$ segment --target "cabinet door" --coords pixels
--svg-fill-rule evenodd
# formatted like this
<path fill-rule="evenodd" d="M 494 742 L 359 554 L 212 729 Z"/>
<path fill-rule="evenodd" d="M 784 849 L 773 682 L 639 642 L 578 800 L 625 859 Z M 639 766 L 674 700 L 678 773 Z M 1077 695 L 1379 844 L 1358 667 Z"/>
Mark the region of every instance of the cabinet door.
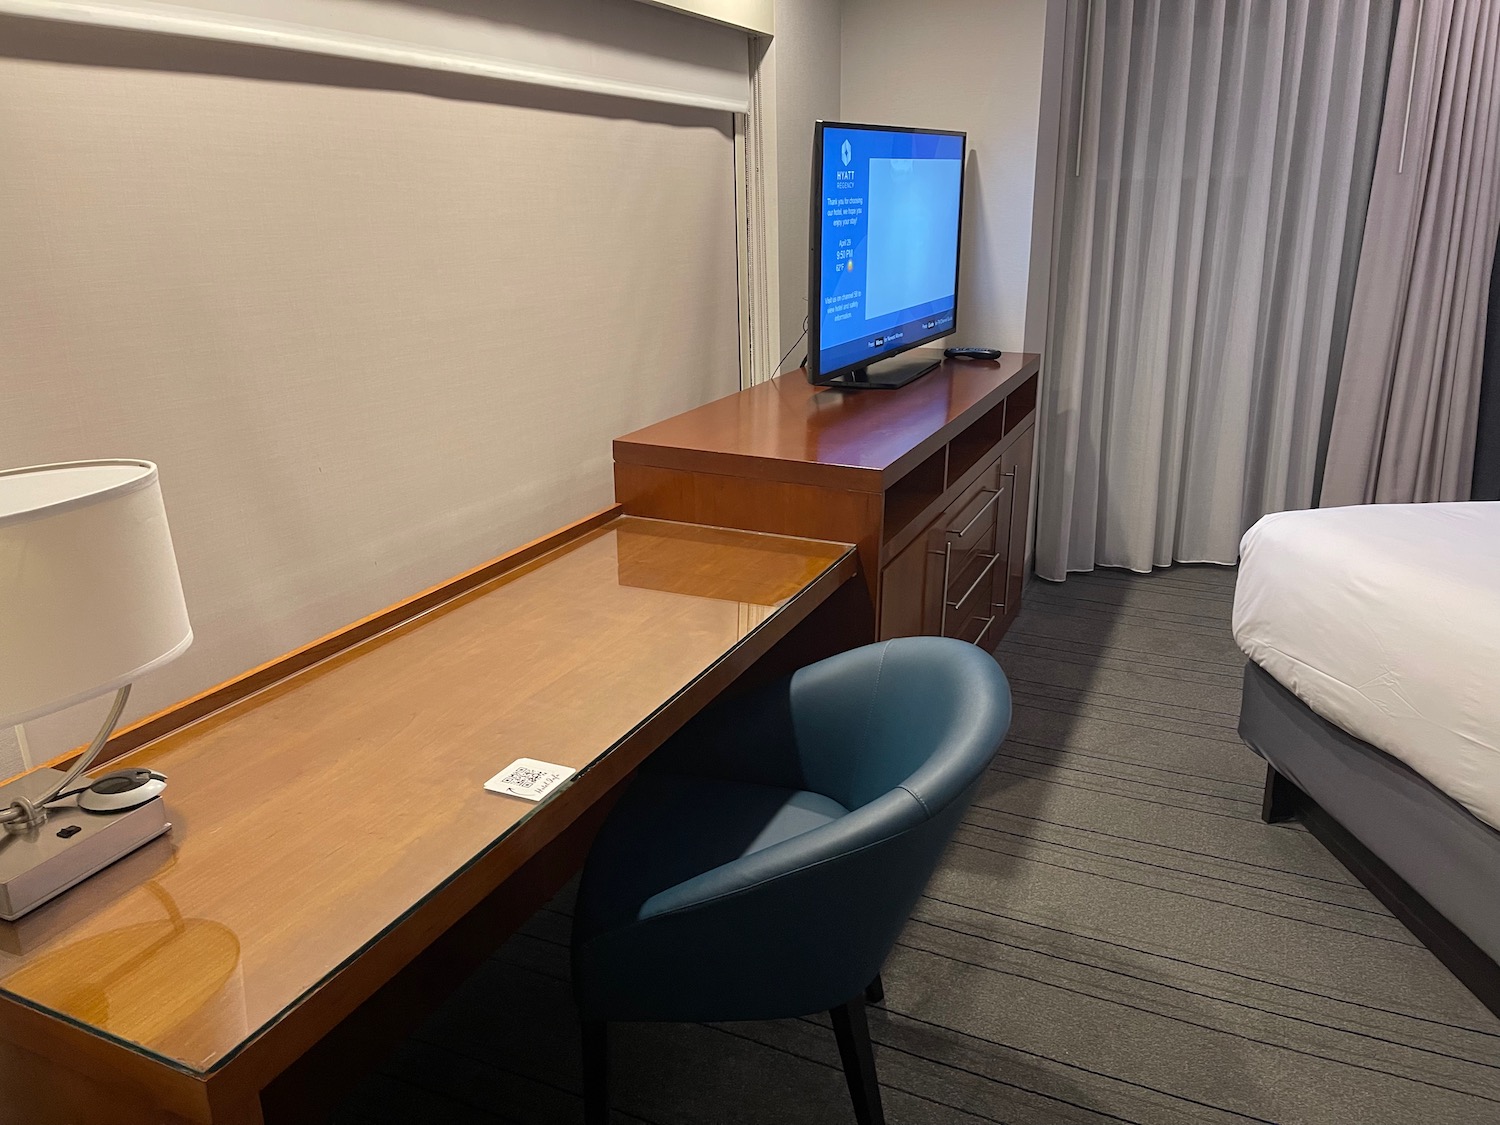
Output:
<path fill-rule="evenodd" d="M 1004 629 L 1019 611 L 1025 576 L 1025 553 L 1029 518 L 1031 477 L 1035 427 L 1028 426 L 1003 454 L 1001 460 L 1001 473 L 1009 480 L 1011 501 L 1007 532 L 1007 564 L 1003 588 L 997 600 L 1001 603 L 998 611 Z"/>
<path fill-rule="evenodd" d="M 936 611 L 933 605 L 927 537 L 925 533 L 913 541 L 889 562 L 881 573 L 879 635 L 882 640 L 902 636 L 929 635 L 935 632 Z"/>
<path fill-rule="evenodd" d="M 989 647 L 995 638 L 997 621 L 994 604 L 1002 595 L 1007 566 L 1003 551 L 1008 543 L 1008 520 L 1011 503 L 1008 479 L 1003 476 L 998 460 L 937 520 L 929 537 L 929 567 L 937 593 L 934 599 L 937 618 L 931 631 Z"/>
<path fill-rule="evenodd" d="M 1010 572 L 1020 566 L 1012 560 L 1014 492 L 1015 473 L 1007 473 L 1005 464 L 999 458 L 915 540 L 885 566 L 881 579 L 880 636 L 945 635 L 992 648 L 1003 630 Z"/>

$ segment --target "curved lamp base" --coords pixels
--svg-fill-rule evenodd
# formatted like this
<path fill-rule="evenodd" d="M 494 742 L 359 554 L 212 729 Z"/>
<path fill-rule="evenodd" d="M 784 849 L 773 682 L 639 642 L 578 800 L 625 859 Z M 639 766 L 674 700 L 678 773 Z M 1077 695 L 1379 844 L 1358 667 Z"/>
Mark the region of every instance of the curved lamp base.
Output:
<path fill-rule="evenodd" d="M 93 813 L 71 804 L 51 807 L 43 824 L 30 828 L 7 825 L 8 831 L 0 834 L 0 919 L 13 921 L 164 833 L 171 827 L 163 800 L 157 799 L 124 811 Z M 0 801 L 9 803 L 27 800 L 35 806 L 37 797 L 66 777 L 61 771 L 42 769 L 0 787 Z"/>
<path fill-rule="evenodd" d="M 70 786 L 94 761 L 103 748 L 118 722 L 130 694 L 131 685 L 127 684 L 118 689 L 103 723 L 93 740 L 65 775 L 53 770 L 36 772 L 27 776 L 36 776 L 43 772 L 58 775 L 60 779 L 36 796 L 19 795 L 9 799 L 8 806 L 0 810 L 0 821 L 8 830 L 24 832 L 39 828 L 47 819 L 47 805 L 68 793 Z"/>

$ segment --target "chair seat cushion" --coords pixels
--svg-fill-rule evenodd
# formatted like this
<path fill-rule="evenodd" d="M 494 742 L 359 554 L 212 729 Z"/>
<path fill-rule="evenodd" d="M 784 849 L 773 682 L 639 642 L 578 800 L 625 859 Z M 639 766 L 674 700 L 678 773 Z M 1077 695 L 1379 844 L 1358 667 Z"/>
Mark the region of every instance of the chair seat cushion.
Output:
<path fill-rule="evenodd" d="M 655 895 L 723 865 L 835 821 L 849 811 L 833 799 L 811 792 L 744 782 L 669 774 L 640 775 L 613 811 L 593 845 L 578 898 L 576 926 L 579 937 L 586 938 L 639 919 Z"/>

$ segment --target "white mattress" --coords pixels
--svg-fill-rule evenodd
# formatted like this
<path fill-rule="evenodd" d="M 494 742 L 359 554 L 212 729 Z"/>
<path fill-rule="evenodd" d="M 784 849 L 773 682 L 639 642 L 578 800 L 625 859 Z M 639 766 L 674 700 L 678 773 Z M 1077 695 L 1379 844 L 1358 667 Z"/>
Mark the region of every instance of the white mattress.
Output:
<path fill-rule="evenodd" d="M 1243 538 L 1233 617 L 1234 637 L 1246 654 L 1324 718 L 1404 762 L 1492 826 L 1500 829 L 1500 502 L 1413 505 L 1372 505 L 1275 514 L 1262 518 Z"/>

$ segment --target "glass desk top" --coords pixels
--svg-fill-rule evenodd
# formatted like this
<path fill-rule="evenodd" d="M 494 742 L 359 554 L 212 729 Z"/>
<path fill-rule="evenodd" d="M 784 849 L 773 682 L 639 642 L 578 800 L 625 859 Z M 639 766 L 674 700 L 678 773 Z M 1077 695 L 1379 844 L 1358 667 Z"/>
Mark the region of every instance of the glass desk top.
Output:
<path fill-rule="evenodd" d="M 189 1073 L 209 1073 L 524 822 L 548 807 L 567 786 L 538 803 L 487 792 L 482 783 L 520 756 L 585 769 L 727 655 L 823 574 L 853 554 L 843 545 L 624 517 L 121 758 L 168 774 L 166 802 L 173 831 L 15 923 L 0 923 L 0 995 L 55 1015 Z"/>

